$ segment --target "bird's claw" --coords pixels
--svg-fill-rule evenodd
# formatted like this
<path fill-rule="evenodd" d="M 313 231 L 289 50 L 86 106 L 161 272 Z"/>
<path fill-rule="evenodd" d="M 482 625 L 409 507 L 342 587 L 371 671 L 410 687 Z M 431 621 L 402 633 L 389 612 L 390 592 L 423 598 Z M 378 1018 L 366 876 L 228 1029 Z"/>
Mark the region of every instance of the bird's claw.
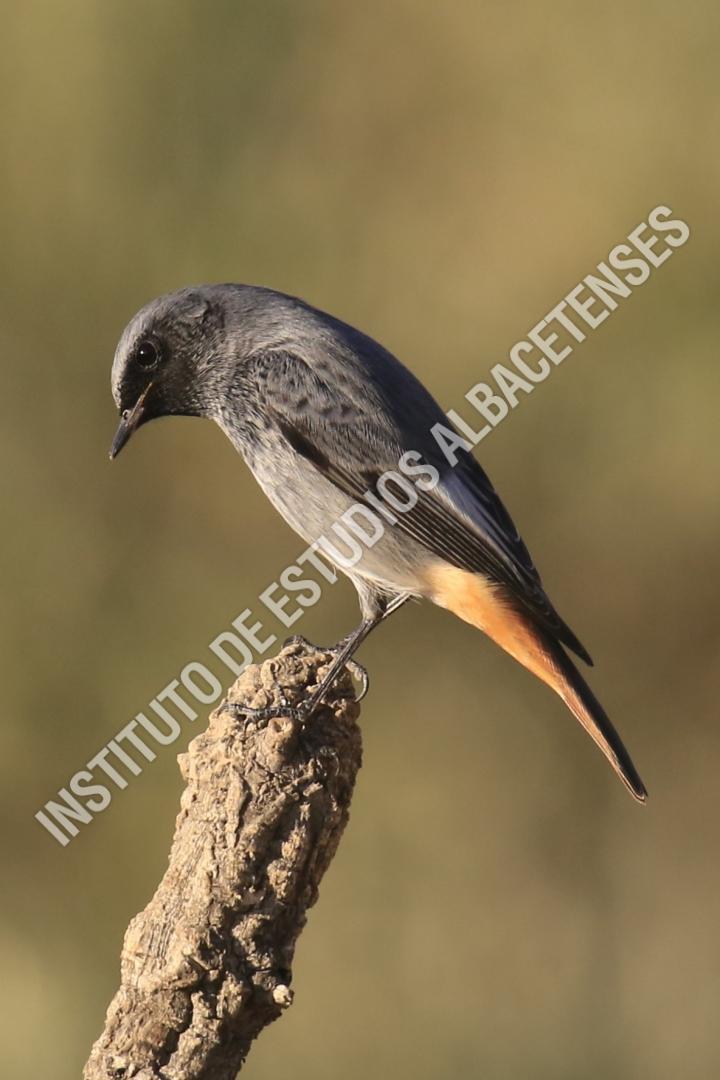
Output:
<path fill-rule="evenodd" d="M 356 680 L 360 685 L 359 693 L 356 694 L 355 701 L 359 703 L 363 700 L 369 691 L 370 681 L 369 674 L 366 668 L 358 662 L 351 658 L 345 665 L 352 678 Z"/>
<path fill-rule="evenodd" d="M 300 724 L 304 723 L 309 717 L 313 710 L 310 702 L 301 702 L 297 705 L 291 705 L 283 696 L 277 704 L 259 708 L 254 708 L 238 702 L 225 702 L 224 708 L 232 712 L 236 718 L 244 718 L 260 724 L 267 724 L 271 719 L 285 718 L 290 719 Z"/>
<path fill-rule="evenodd" d="M 297 644 L 309 649 L 314 649 L 319 648 L 302 635 L 298 634 L 294 634 L 286 638 L 283 644 L 283 648 Z"/>
<path fill-rule="evenodd" d="M 360 684 L 360 689 L 354 700 L 358 703 L 363 700 L 369 691 L 370 679 L 367 671 L 357 660 L 351 659 L 346 662 L 345 667 L 353 679 Z M 317 646 L 298 633 L 287 638 L 283 643 L 284 647 L 298 644 L 310 650 L 325 652 L 335 655 L 344 647 L 345 639 L 334 646 Z"/>

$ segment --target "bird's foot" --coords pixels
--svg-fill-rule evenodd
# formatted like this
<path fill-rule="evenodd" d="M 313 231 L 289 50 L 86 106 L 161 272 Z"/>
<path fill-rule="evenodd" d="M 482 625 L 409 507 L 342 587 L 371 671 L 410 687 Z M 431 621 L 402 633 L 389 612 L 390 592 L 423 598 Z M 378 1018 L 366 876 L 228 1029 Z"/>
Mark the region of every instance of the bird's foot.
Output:
<path fill-rule="evenodd" d="M 265 724 L 274 719 L 286 718 L 303 725 L 325 701 L 339 673 L 327 683 L 329 672 L 315 690 L 306 698 L 292 704 L 283 696 L 276 705 L 257 708 L 234 702 L 225 702 L 224 707 L 239 717 L 244 717 L 256 723 Z M 357 703 L 364 698 L 369 688 L 369 677 L 365 668 L 354 660 L 349 658 L 343 665 L 354 679 L 360 683 L 360 691 L 355 699 Z M 347 643 L 348 638 L 331 647 L 319 647 L 299 635 L 295 635 L 284 642 L 284 646 L 299 644 L 309 651 L 317 651 L 326 652 L 337 658 Z"/>
<path fill-rule="evenodd" d="M 354 659 L 350 659 L 344 665 L 354 680 L 361 685 L 355 699 L 357 703 L 362 701 L 369 691 L 370 681 L 368 672 L 361 664 Z M 284 641 L 284 647 L 293 644 L 300 644 L 309 651 L 317 651 L 326 652 L 334 656 L 338 655 L 346 645 L 350 635 L 333 646 L 318 646 L 301 635 L 297 634 L 291 636 Z"/>
<path fill-rule="evenodd" d="M 298 724 L 302 725 L 307 721 L 314 710 L 310 700 L 305 702 L 301 701 L 298 705 L 291 705 L 283 696 L 276 705 L 259 708 L 253 708 L 242 703 L 225 701 L 223 707 L 232 713 L 237 718 L 244 718 L 252 721 L 257 724 L 265 725 L 271 720 L 281 718 L 289 719 Z"/>

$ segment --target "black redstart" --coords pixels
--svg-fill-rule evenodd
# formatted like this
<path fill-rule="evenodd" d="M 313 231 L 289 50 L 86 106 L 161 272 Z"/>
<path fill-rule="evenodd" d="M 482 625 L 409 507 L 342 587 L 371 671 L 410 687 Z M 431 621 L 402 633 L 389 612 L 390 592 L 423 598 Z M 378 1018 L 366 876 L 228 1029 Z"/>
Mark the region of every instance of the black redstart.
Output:
<path fill-rule="evenodd" d="M 139 426 L 154 418 L 169 415 L 204 416 L 214 420 L 237 448 L 276 509 L 309 544 L 359 505 L 370 509 L 383 528 L 354 564 L 335 560 L 357 588 L 363 620 L 358 629 L 340 644 L 330 672 L 308 703 L 317 706 L 333 679 L 373 627 L 410 597 L 428 598 L 483 631 L 557 693 L 588 732 L 635 798 L 644 802 L 647 792 L 617 732 L 565 650 L 569 649 L 590 664 L 590 657 L 549 601 L 537 571 L 511 519 L 481 467 L 467 449 L 457 449 L 451 465 L 432 433 L 437 424 L 448 426 L 447 417 L 423 385 L 393 356 L 365 334 L 293 297 L 260 287 L 227 284 L 187 288 L 148 303 L 130 322 L 119 341 L 112 370 L 112 392 L 122 417 L 110 451 L 113 458 Z M 400 479 L 413 477 L 412 495 L 404 510 L 386 501 L 392 488 L 385 474 Z"/>

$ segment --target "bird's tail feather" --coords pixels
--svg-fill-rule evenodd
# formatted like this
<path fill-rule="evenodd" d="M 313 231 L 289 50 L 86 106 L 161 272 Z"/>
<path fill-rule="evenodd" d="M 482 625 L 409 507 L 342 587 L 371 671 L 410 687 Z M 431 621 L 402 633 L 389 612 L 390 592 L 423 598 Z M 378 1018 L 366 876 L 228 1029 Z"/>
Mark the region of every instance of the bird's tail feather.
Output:
<path fill-rule="evenodd" d="M 624 744 L 602 706 L 572 661 L 558 643 L 547 641 L 545 648 L 558 675 L 557 680 L 551 684 L 576 718 L 604 754 L 615 771 L 636 800 L 646 802 L 647 791 Z"/>
<path fill-rule="evenodd" d="M 604 710 L 564 649 L 548 632 L 538 626 L 506 590 L 482 576 L 446 565 L 435 566 L 428 574 L 429 594 L 434 601 L 483 631 L 520 663 L 548 685 L 558 694 L 604 754 L 615 771 L 633 796 L 642 803 L 647 799 L 647 792 L 623 743 Z"/>

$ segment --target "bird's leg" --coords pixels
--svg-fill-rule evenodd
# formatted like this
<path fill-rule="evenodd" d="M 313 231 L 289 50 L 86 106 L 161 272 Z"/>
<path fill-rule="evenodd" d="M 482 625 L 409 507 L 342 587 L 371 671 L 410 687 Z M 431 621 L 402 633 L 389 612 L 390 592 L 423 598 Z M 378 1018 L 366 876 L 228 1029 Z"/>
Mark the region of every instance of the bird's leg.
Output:
<path fill-rule="evenodd" d="M 336 646 L 337 652 L 329 670 L 317 688 L 310 697 L 305 707 L 309 716 L 319 706 L 339 674 L 346 665 L 350 669 L 353 676 L 359 668 L 362 687 L 361 692 L 357 700 L 362 700 L 368 690 L 369 680 L 366 670 L 360 665 L 353 661 L 353 655 L 368 635 L 382 620 L 381 615 L 370 618 L 365 618 L 355 630 L 345 638 Z M 357 670 L 352 670 L 351 665 Z"/>
<path fill-rule="evenodd" d="M 356 699 L 359 703 L 366 695 L 369 688 L 369 675 L 365 668 L 352 657 L 362 641 L 379 622 L 383 621 L 410 598 L 408 594 L 400 594 L 388 602 L 378 606 L 377 613 L 367 620 L 372 622 L 371 628 L 358 640 L 354 640 L 360 629 L 353 631 L 341 639 L 336 645 L 326 647 L 325 651 L 335 654 L 338 658 L 349 643 L 353 643 L 351 651 L 344 661 L 344 665 L 361 685 L 360 691 Z M 306 647 L 313 648 L 318 648 L 302 635 L 291 635 L 283 644 L 299 643 Z M 333 674 L 334 679 L 343 665 L 341 664 Z"/>
<path fill-rule="evenodd" d="M 319 646 L 311 642 L 302 635 L 297 634 L 289 637 L 284 641 L 283 645 L 299 644 L 309 650 L 324 651 L 333 654 L 338 654 L 353 635 L 348 634 L 333 646 Z M 360 690 L 356 698 L 359 703 L 366 695 L 369 688 L 369 677 L 365 668 L 354 659 L 349 659 L 345 665 L 353 678 L 360 683 Z"/>
<path fill-rule="evenodd" d="M 279 717 L 290 717 L 302 723 L 320 706 L 342 668 L 350 661 L 354 652 L 371 631 L 382 620 L 379 614 L 376 618 L 365 618 L 356 630 L 343 641 L 327 673 L 310 697 L 295 706 L 288 704 L 280 704 L 257 709 L 235 703 L 225 702 L 225 707 L 239 715 L 248 717 L 257 722 L 264 722 Z"/>
<path fill-rule="evenodd" d="M 256 720 L 263 721 L 282 716 L 290 716 L 302 720 L 307 719 L 321 705 L 343 667 L 352 666 L 361 671 L 360 680 L 363 685 L 358 701 L 366 694 L 369 681 L 366 670 L 352 660 L 353 655 L 370 633 L 377 625 L 409 599 L 409 595 L 402 594 L 393 598 L 389 603 L 380 605 L 370 614 L 366 616 L 355 630 L 344 638 L 334 647 L 328 650 L 336 654 L 328 671 L 318 686 L 308 699 L 297 706 L 281 705 L 258 709 L 226 702 L 225 707 L 240 714 L 249 716 Z M 285 644 L 295 641 L 308 645 L 312 644 L 299 635 L 293 635 Z"/>
<path fill-rule="evenodd" d="M 412 598 L 412 594 L 408 593 L 399 593 L 384 605 L 380 618 L 382 622 L 391 614 Z"/>

